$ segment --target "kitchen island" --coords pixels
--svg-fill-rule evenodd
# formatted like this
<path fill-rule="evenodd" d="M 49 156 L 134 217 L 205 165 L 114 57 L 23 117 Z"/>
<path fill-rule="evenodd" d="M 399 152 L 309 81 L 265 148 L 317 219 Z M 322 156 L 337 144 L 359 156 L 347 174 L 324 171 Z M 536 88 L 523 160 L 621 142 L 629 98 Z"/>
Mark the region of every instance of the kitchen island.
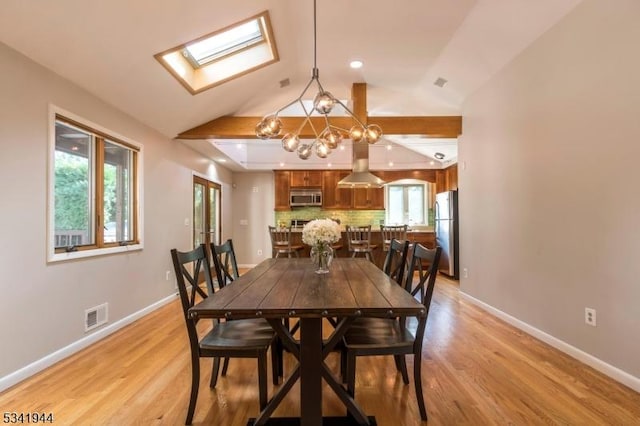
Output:
<path fill-rule="evenodd" d="M 419 243 L 429 248 L 435 247 L 435 234 L 433 230 L 411 230 L 407 232 L 407 239 L 413 243 Z M 373 252 L 374 263 L 381 268 L 384 262 L 385 254 L 383 251 L 382 236 L 379 226 L 376 230 L 372 226 L 371 237 L 371 244 L 377 246 Z M 292 228 L 292 245 L 302 245 L 305 247 L 300 252 L 300 257 L 309 257 L 310 246 L 305 245 L 302 241 L 302 228 Z M 337 257 L 349 257 L 347 234 L 344 229 L 341 234 L 341 243 L 343 247 L 335 252 Z"/>

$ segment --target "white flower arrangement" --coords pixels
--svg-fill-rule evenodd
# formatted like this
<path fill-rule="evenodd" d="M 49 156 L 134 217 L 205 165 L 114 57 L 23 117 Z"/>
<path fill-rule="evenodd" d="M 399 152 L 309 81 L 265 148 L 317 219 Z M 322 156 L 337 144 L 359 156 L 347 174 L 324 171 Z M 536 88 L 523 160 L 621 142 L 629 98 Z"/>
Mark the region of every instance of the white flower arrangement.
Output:
<path fill-rule="evenodd" d="M 341 237 L 341 232 L 339 224 L 330 219 L 317 219 L 309 222 L 303 227 L 302 234 L 302 241 L 306 244 L 312 246 L 320 246 L 329 245 L 338 241 Z"/>

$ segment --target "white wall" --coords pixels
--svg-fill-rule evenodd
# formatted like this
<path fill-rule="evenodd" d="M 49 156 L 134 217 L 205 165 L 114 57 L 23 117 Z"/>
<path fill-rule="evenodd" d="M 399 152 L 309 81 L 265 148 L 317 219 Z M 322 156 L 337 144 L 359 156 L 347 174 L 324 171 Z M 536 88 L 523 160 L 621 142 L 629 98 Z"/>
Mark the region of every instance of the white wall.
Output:
<path fill-rule="evenodd" d="M 238 263 L 244 265 L 254 265 L 267 258 L 271 257 L 271 245 L 268 230 L 268 225 L 274 225 L 275 215 L 273 210 L 275 203 L 274 197 L 275 193 L 273 171 L 254 173 L 233 173 L 232 203 L 234 207 L 234 214 L 232 222 L 234 248 L 236 252 Z M 258 250 L 262 250 L 262 255 L 258 255 Z"/>
<path fill-rule="evenodd" d="M 463 136 L 459 144 L 459 159 L 461 268 L 468 268 L 470 278 L 461 280 L 461 289 L 473 297 L 635 377 L 640 377 L 640 193 L 637 188 L 640 177 L 640 64 L 638 49 L 640 38 L 640 3 L 636 0 L 586 0 L 555 27 L 551 29 L 464 104 Z M 584 307 L 597 309 L 597 328 L 584 324 Z"/>
<path fill-rule="evenodd" d="M 173 294 L 175 286 L 173 271 L 170 282 L 165 280 L 165 270 L 172 270 L 169 250 L 174 247 L 187 251 L 191 244 L 190 228 L 184 226 L 184 219 L 192 217 L 192 173 L 196 172 L 223 185 L 224 216 L 231 217 L 231 171 L 218 167 L 178 142 L 166 138 L 0 43 L 0 203 L 0 233 L 2 240 L 0 247 L 0 332 L 0 385 L 9 383 L 2 378 L 85 337 L 83 321 L 85 309 L 108 301 L 110 325 Z M 142 144 L 144 148 L 143 182 L 144 226 L 144 250 L 52 264 L 46 264 L 46 225 L 48 121 L 48 103 L 53 104 Z M 225 223 L 223 234 L 231 236 L 231 222 Z"/>

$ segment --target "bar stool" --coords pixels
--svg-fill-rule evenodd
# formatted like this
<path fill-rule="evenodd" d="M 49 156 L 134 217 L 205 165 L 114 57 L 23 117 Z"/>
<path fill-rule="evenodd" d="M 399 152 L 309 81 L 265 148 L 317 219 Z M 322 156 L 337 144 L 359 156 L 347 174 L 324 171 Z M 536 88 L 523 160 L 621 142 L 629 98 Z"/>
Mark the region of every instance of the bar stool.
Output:
<path fill-rule="evenodd" d="M 285 227 L 279 228 L 272 226 L 268 226 L 272 245 L 272 258 L 278 258 L 281 254 L 291 258 L 293 253 L 296 257 L 300 257 L 298 252 L 303 249 L 304 245 L 292 245 L 291 240 L 291 227 Z"/>
<path fill-rule="evenodd" d="M 378 246 L 371 244 L 371 225 L 361 226 L 353 226 L 347 225 L 346 227 L 348 247 L 348 251 L 352 254 L 351 258 L 355 258 L 359 254 L 363 254 L 369 261 L 373 262 L 372 252 Z"/>
<path fill-rule="evenodd" d="M 408 225 L 380 225 L 381 232 L 383 244 L 383 251 L 388 253 L 392 238 L 393 239 L 403 241 L 407 240 L 407 233 Z"/>

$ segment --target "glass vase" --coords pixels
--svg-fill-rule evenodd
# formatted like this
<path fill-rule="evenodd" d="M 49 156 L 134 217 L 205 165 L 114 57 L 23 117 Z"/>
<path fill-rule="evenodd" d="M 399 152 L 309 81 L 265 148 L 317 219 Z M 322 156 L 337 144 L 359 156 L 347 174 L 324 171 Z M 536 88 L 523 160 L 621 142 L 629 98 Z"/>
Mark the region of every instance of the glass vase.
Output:
<path fill-rule="evenodd" d="M 325 274 L 329 272 L 329 267 L 332 261 L 334 255 L 333 250 L 329 245 L 317 245 L 311 247 L 310 254 L 311 259 L 316 268 L 315 272 L 318 274 Z"/>

